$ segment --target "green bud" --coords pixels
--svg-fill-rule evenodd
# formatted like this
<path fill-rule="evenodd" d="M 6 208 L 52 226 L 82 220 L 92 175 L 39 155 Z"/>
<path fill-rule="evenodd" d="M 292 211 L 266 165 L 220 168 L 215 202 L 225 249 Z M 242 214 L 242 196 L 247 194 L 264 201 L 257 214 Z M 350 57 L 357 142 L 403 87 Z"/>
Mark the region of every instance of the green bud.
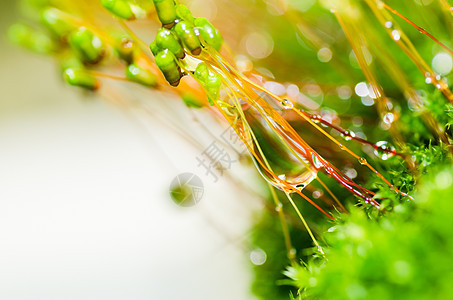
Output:
<path fill-rule="evenodd" d="M 134 20 L 136 17 L 134 13 L 131 8 L 129 1 L 125 0 L 101 0 L 101 2 L 102 6 L 116 16 L 122 19 L 129 20 Z"/>
<path fill-rule="evenodd" d="M 191 93 L 185 93 L 182 97 L 182 99 L 186 106 L 193 108 L 197 108 L 198 109 L 203 107 L 204 105 L 202 101 Z"/>
<path fill-rule="evenodd" d="M 159 19 L 164 27 L 168 29 L 172 28 L 174 26 L 176 18 L 176 9 L 175 5 L 174 0 L 153 0 L 156 10 Z"/>
<path fill-rule="evenodd" d="M 84 61 L 91 64 L 95 64 L 102 60 L 105 53 L 104 45 L 100 39 L 95 35 L 91 31 L 84 27 L 81 27 L 76 31 L 70 34 L 70 44 L 72 48 L 79 57 Z"/>
<path fill-rule="evenodd" d="M 64 71 L 64 78 L 67 83 L 72 86 L 75 86 L 83 88 L 90 90 L 97 90 L 100 86 L 100 82 L 93 76 L 86 71 L 82 69 L 75 69 L 69 68 Z"/>
<path fill-rule="evenodd" d="M 116 48 L 119 57 L 123 60 L 129 64 L 131 64 L 134 60 L 134 56 L 136 49 L 136 45 L 134 41 L 130 39 L 126 38 L 121 39 L 121 40 Z"/>
<path fill-rule="evenodd" d="M 155 57 L 160 51 L 163 51 L 163 49 L 162 49 L 157 45 L 156 41 L 155 41 L 151 43 L 150 46 L 151 51 Z"/>
<path fill-rule="evenodd" d="M 211 46 L 218 51 L 219 51 L 222 45 L 223 41 L 223 39 L 221 35 L 217 29 L 205 18 L 197 18 L 194 20 L 194 24 L 198 29 L 201 36 L 206 43 Z"/>
<path fill-rule="evenodd" d="M 182 22 L 177 23 L 174 29 L 175 32 L 178 37 L 183 43 L 185 47 L 186 48 L 194 55 L 199 55 L 201 52 L 201 45 L 199 39 L 195 33 L 192 25 L 185 21 L 180 21 Z"/>
<path fill-rule="evenodd" d="M 155 56 L 155 60 L 156 64 L 162 72 L 167 80 L 172 86 L 176 86 L 179 84 L 181 77 L 181 72 L 177 62 L 176 58 L 173 53 L 167 49 L 160 52 Z"/>
<path fill-rule="evenodd" d="M 178 4 L 177 6 L 176 4 L 176 15 L 179 20 L 183 21 L 187 21 L 191 23 L 195 22 L 194 21 L 194 18 L 190 10 L 186 6 L 182 4 Z"/>
<path fill-rule="evenodd" d="M 157 81 L 156 77 L 153 73 L 146 69 L 140 67 L 135 64 L 132 64 L 127 67 L 126 72 L 126 76 L 129 80 L 143 85 L 148 87 L 152 87 L 156 85 Z"/>
<path fill-rule="evenodd" d="M 49 54 L 57 50 L 57 46 L 53 40 L 49 36 L 42 32 L 35 30 L 29 26 L 21 23 L 18 23 L 11 26 L 8 31 L 8 36 L 11 41 L 16 44 L 38 53 L 43 54 Z"/>
<path fill-rule="evenodd" d="M 52 33 L 60 38 L 65 37 L 71 33 L 76 27 L 66 17 L 65 13 L 55 8 L 48 8 L 43 11 L 41 15 L 41 21 Z"/>
<path fill-rule="evenodd" d="M 157 36 L 155 41 L 157 46 L 161 49 L 169 49 L 177 58 L 182 59 L 186 56 L 182 47 L 177 39 L 170 30 L 163 28 L 162 28 L 158 31 Z"/>
<path fill-rule="evenodd" d="M 221 79 L 218 75 L 210 70 L 206 63 L 200 63 L 197 67 L 194 73 L 194 77 L 198 80 L 205 90 L 207 94 L 210 104 L 213 105 L 214 101 L 218 99 L 221 85 L 222 84 Z"/>

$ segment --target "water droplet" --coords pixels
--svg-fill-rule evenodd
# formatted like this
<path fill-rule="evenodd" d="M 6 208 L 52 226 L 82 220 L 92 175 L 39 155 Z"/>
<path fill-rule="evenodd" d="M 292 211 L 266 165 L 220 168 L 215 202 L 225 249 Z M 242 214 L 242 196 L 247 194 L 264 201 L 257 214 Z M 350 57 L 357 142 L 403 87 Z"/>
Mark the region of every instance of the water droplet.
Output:
<path fill-rule="evenodd" d="M 282 99 L 284 100 L 280 103 L 282 104 L 284 109 L 293 109 L 294 107 L 293 103 L 287 99 Z"/>
<path fill-rule="evenodd" d="M 395 41 L 399 41 L 401 37 L 400 34 L 400 32 L 399 31 L 395 29 L 395 30 L 392 31 L 392 36 Z"/>
<path fill-rule="evenodd" d="M 395 151 L 394 147 L 391 145 L 386 141 L 380 141 L 376 143 L 376 147 L 374 151 L 374 154 L 379 157 L 383 160 L 386 160 L 394 156 L 395 154 L 396 153 L 384 151 L 387 150 Z"/>
<path fill-rule="evenodd" d="M 346 149 L 344 148 L 346 147 L 342 144 L 338 144 L 339 148 L 342 150 Z"/>
<path fill-rule="evenodd" d="M 321 123 L 320 122 L 321 119 L 322 121 L 322 117 L 319 115 L 313 115 L 312 117 L 312 121 L 317 124 Z"/>
<path fill-rule="evenodd" d="M 281 212 L 283 207 L 282 203 L 278 203 L 275 208 L 276 213 L 277 212 Z"/>
<path fill-rule="evenodd" d="M 453 67 L 453 59 L 451 55 L 447 53 L 443 52 L 440 52 L 433 57 L 431 65 L 435 72 L 439 73 L 442 75 L 446 75 L 450 73 L 452 71 Z"/>
<path fill-rule="evenodd" d="M 256 249 L 250 252 L 250 258 L 251 262 L 255 265 L 262 265 L 266 262 L 267 258 L 266 252 L 259 248 Z"/>
<path fill-rule="evenodd" d="M 350 131 L 345 131 L 343 135 L 344 139 L 348 141 L 354 138 L 355 137 L 355 133 Z"/>
<path fill-rule="evenodd" d="M 367 164 L 367 160 L 366 159 L 361 157 L 360 159 L 359 157 L 359 163 L 362 165 L 366 165 Z"/>
<path fill-rule="evenodd" d="M 393 23 L 390 21 L 386 21 L 385 23 L 385 27 L 389 29 L 393 27 Z"/>
<path fill-rule="evenodd" d="M 426 72 L 425 75 L 425 83 L 429 84 L 432 83 L 433 79 L 432 75 L 428 72 Z"/>

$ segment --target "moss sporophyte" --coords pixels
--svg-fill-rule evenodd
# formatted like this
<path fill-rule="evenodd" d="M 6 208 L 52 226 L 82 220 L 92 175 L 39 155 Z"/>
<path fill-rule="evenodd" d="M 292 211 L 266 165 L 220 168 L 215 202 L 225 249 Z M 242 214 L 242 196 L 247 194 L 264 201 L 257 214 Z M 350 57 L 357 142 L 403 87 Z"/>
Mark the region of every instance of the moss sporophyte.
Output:
<path fill-rule="evenodd" d="M 448 84 L 453 65 L 447 29 L 453 17 L 449 1 L 401 1 L 392 6 L 382 1 L 257 1 L 210 1 L 203 11 L 209 14 L 209 18 L 192 14 L 201 1 L 139 0 L 63 1 L 38 1 L 30 6 L 41 26 L 20 23 L 12 26 L 8 33 L 12 41 L 30 50 L 57 58 L 65 82 L 116 103 L 125 103 L 116 81 L 130 83 L 130 91 L 143 89 L 150 95 L 165 95 L 168 101 L 182 101 L 189 109 L 206 111 L 215 121 L 228 125 L 247 150 L 248 160 L 262 177 L 269 192 L 264 203 L 273 211 L 263 211 L 253 243 L 262 245 L 253 253 L 281 256 L 272 267 L 268 261 L 255 265 L 258 283 L 265 269 L 277 272 L 272 283 L 264 281 L 253 291 L 264 299 L 287 299 L 290 289 L 282 271 L 290 264 L 286 273 L 298 289 L 291 291 L 302 299 L 404 299 L 402 289 L 407 288 L 412 299 L 418 299 L 411 279 L 422 278 L 425 285 L 433 277 L 420 275 L 425 256 L 412 255 L 410 248 L 421 247 L 417 235 L 422 225 L 413 223 L 412 219 L 430 224 L 430 232 L 449 242 L 440 225 L 429 219 L 441 214 L 433 200 L 425 213 L 416 208 L 423 200 L 416 197 L 432 198 L 435 194 L 448 198 L 447 190 L 451 187 L 451 170 L 442 166 L 451 163 L 451 116 L 453 95 Z M 439 190 L 423 186 L 430 193 L 416 192 L 419 177 L 431 172 L 443 175 L 434 181 Z M 269 233 L 277 232 L 282 241 L 267 241 L 260 224 L 270 224 Z M 398 245 L 399 226 L 408 232 L 403 245 Z M 438 286 L 447 300 L 450 295 L 439 280 Z M 341 272 L 347 272 L 347 280 L 335 281 Z M 177 195 L 186 195 L 186 190 L 175 188 Z M 314 246 L 314 251 L 295 251 Z M 330 233 L 323 234 L 325 227 L 331 227 Z M 361 208 L 348 208 L 358 202 Z M 451 261 L 442 254 L 447 266 Z M 299 259 L 310 263 L 301 266 Z"/>

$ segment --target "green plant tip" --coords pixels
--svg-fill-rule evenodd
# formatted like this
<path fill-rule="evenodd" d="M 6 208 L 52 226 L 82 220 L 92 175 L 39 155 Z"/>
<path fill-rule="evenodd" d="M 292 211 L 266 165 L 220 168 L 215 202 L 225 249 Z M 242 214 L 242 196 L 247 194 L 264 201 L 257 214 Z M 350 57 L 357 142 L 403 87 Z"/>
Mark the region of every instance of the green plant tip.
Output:
<path fill-rule="evenodd" d="M 183 102 L 184 102 L 187 107 L 194 108 L 198 109 L 203 107 L 204 106 L 202 101 L 194 95 L 190 93 L 185 93 L 182 97 Z"/>
<path fill-rule="evenodd" d="M 221 85 L 221 78 L 215 73 L 211 71 L 206 63 L 200 63 L 197 67 L 194 73 L 194 77 L 198 80 L 206 92 L 209 100 L 210 104 L 213 105 L 214 101 L 218 99 Z"/>
<path fill-rule="evenodd" d="M 53 52 L 57 49 L 57 46 L 53 40 L 43 32 L 37 31 L 27 25 L 19 23 L 16 23 L 9 28 L 7 33 L 10 40 L 14 43 L 37 53 L 44 54 L 49 54 Z"/>
<path fill-rule="evenodd" d="M 48 29 L 50 31 L 57 37 L 62 38 L 68 36 L 76 28 L 67 18 L 65 14 L 61 11 L 56 8 L 48 8 L 44 10 L 41 14 L 41 21 Z"/>
<path fill-rule="evenodd" d="M 129 64 L 131 64 L 134 60 L 134 56 L 136 49 L 136 45 L 134 41 L 130 39 L 126 38 L 121 39 L 121 40 L 116 48 L 119 57 L 124 61 Z"/>
<path fill-rule="evenodd" d="M 157 65 L 164 75 L 167 81 L 173 86 L 179 85 L 180 80 L 182 76 L 179 66 L 178 66 L 176 58 L 173 53 L 167 49 L 158 53 L 155 57 L 155 61 Z"/>
<path fill-rule="evenodd" d="M 219 52 L 223 42 L 223 39 L 221 35 L 217 29 L 205 18 L 197 18 L 193 21 L 196 28 L 197 28 L 201 36 L 206 43 L 211 46 Z"/>
<path fill-rule="evenodd" d="M 76 31 L 70 34 L 70 44 L 75 53 L 85 62 L 91 64 L 95 64 L 101 61 L 104 56 L 105 52 L 104 46 L 101 40 L 95 35 L 91 31 L 84 27 L 81 27 Z"/>
<path fill-rule="evenodd" d="M 130 1 L 122 0 L 101 0 L 101 2 L 102 6 L 116 16 L 122 19 L 129 20 L 134 20 L 136 17 L 133 11 L 129 2 Z"/>
<path fill-rule="evenodd" d="M 157 46 L 161 49 L 169 49 L 177 58 L 182 59 L 186 56 L 183 49 L 181 45 L 177 39 L 170 30 L 163 28 L 162 28 L 158 31 L 157 36 L 155 41 Z"/>
<path fill-rule="evenodd" d="M 97 90 L 100 86 L 100 82 L 93 76 L 84 70 L 80 69 L 77 69 L 69 68 L 64 71 L 64 78 L 67 83 L 72 86 L 75 86 L 94 91 L 95 90 Z"/>
<path fill-rule="evenodd" d="M 155 56 L 160 52 L 164 50 L 162 49 L 157 45 L 156 41 L 153 41 L 150 45 L 150 49 L 154 56 Z"/>
<path fill-rule="evenodd" d="M 194 55 L 198 55 L 200 54 L 202 50 L 200 41 L 198 37 L 195 33 L 193 26 L 189 24 L 189 23 L 185 21 L 180 21 L 182 22 L 177 23 L 174 28 L 174 31 L 179 39 L 181 40 L 185 47 L 187 49 Z"/>
<path fill-rule="evenodd" d="M 186 6 L 182 4 L 178 4 L 177 6 L 176 4 L 176 12 L 177 18 L 181 21 L 187 21 L 191 23 L 195 22 L 194 21 L 194 17 L 191 12 Z"/>
<path fill-rule="evenodd" d="M 168 29 L 172 28 L 174 26 L 176 18 L 176 7 L 174 1 L 175 0 L 153 0 L 156 10 L 159 19 L 164 27 Z"/>
<path fill-rule="evenodd" d="M 127 67 L 126 72 L 126 76 L 129 80 L 140 84 L 145 86 L 150 87 L 156 86 L 157 82 L 157 77 L 151 72 L 135 64 L 132 64 Z"/>

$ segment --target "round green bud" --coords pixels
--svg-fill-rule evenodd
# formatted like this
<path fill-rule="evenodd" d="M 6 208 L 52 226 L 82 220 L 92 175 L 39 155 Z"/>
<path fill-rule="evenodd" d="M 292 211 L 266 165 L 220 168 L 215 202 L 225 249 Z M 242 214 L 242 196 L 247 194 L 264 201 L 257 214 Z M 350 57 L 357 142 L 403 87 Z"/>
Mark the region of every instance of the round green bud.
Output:
<path fill-rule="evenodd" d="M 52 33 L 60 38 L 66 37 L 68 35 L 76 28 L 68 19 L 64 13 L 56 8 L 49 8 L 42 11 L 41 17 L 41 21 Z"/>
<path fill-rule="evenodd" d="M 179 84 L 181 77 L 181 72 L 174 54 L 167 49 L 165 49 L 157 54 L 155 57 L 156 64 L 162 72 L 166 79 L 172 86 L 176 86 Z"/>
<path fill-rule="evenodd" d="M 84 61 L 91 64 L 95 64 L 101 61 L 104 56 L 105 52 L 104 46 L 101 40 L 95 35 L 91 31 L 84 27 L 80 27 L 79 29 L 71 34 L 69 39 L 71 47 L 78 56 Z"/>
<path fill-rule="evenodd" d="M 184 47 L 188 50 L 194 55 L 199 55 L 201 52 L 201 45 L 198 36 L 195 34 L 193 26 L 189 24 L 189 23 L 185 21 L 180 21 L 182 22 L 177 23 L 175 27 L 174 26 L 174 31 L 179 39 L 181 40 L 184 45 Z"/>
<path fill-rule="evenodd" d="M 100 82 L 93 76 L 86 71 L 82 69 L 77 69 L 69 68 L 64 71 L 64 78 L 67 83 L 72 86 L 75 86 L 90 90 L 97 90 L 100 86 Z"/>
<path fill-rule="evenodd" d="M 218 51 L 219 51 L 222 45 L 223 41 L 223 39 L 221 35 L 217 29 L 205 18 L 196 18 L 194 21 L 194 25 L 198 30 L 201 36 L 206 43 L 211 46 Z"/>
<path fill-rule="evenodd" d="M 146 69 L 142 68 L 135 64 L 132 64 L 127 67 L 126 72 L 126 76 L 129 80 L 140 84 L 148 87 L 152 87 L 156 85 L 157 81 L 157 78 L 153 73 Z"/>
<path fill-rule="evenodd" d="M 159 19 L 164 27 L 168 29 L 172 28 L 174 26 L 176 18 L 176 9 L 174 0 L 153 0 L 156 10 Z"/>
<path fill-rule="evenodd" d="M 179 20 L 183 21 L 187 21 L 191 23 L 195 22 L 194 21 L 194 17 L 191 12 L 186 6 L 182 4 L 178 4 L 177 6 L 176 4 L 176 15 Z"/>
<path fill-rule="evenodd" d="M 162 28 L 158 31 L 155 42 L 160 49 L 169 49 L 177 58 L 182 59 L 186 56 L 183 49 L 181 45 L 177 39 L 170 30 L 163 28 Z"/>
<path fill-rule="evenodd" d="M 136 17 L 134 13 L 131 8 L 129 1 L 125 0 L 101 0 L 101 2 L 102 6 L 116 16 L 122 19 L 129 20 L 134 20 Z"/>

